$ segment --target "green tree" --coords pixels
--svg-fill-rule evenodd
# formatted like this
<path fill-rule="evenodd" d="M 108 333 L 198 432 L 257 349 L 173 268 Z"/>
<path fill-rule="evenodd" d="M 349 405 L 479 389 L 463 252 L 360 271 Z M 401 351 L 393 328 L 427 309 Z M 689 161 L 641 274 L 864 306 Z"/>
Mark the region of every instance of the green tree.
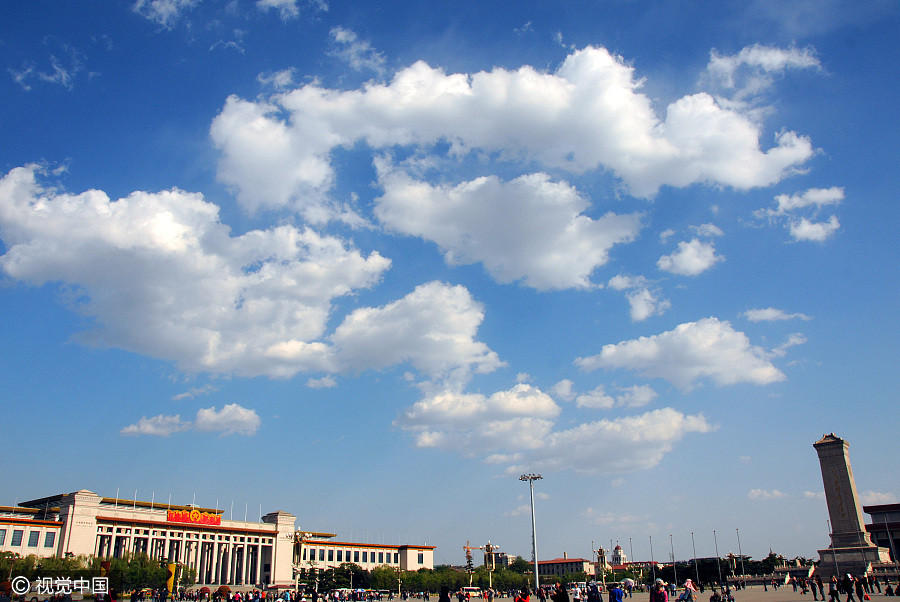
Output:
<path fill-rule="evenodd" d="M 516 556 L 515 560 L 509 564 L 509 570 L 522 574 L 523 574 L 532 570 L 532 565 L 520 556 Z"/>

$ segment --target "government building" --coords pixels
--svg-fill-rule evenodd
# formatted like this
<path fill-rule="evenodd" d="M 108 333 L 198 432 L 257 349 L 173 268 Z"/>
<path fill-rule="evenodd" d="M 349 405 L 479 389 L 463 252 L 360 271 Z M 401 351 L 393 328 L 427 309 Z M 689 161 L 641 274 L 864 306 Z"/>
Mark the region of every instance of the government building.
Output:
<path fill-rule="evenodd" d="M 87 489 L 23 502 L 16 506 L 0 506 L 0 551 L 41 557 L 86 555 L 102 558 L 120 558 L 139 553 L 147 554 L 151 558 L 178 564 L 196 570 L 198 586 L 228 585 L 233 588 L 290 587 L 296 583 L 296 570 L 321 571 L 350 561 L 367 570 L 384 565 L 403 570 L 433 569 L 434 546 L 400 545 L 396 546 L 333 541 L 334 534 L 296 530 L 296 515 L 280 510 L 261 516 L 261 522 L 226 520 L 222 509 L 103 497 Z"/>

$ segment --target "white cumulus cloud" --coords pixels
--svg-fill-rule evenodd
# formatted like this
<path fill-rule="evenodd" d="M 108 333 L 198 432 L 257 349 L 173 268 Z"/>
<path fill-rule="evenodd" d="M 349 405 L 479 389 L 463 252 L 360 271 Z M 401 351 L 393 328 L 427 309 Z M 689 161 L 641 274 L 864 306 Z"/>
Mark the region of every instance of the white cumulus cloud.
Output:
<path fill-rule="evenodd" d="M 576 359 L 575 364 L 586 371 L 601 368 L 623 368 L 637 371 L 648 377 L 665 379 L 684 390 L 690 389 L 698 380 L 708 379 L 721 386 L 745 382 L 762 385 L 784 380 L 785 376 L 769 361 L 769 352 L 759 347 L 752 346 L 744 333 L 734 330 L 729 322 L 711 317 L 681 324 L 673 330 L 654 335 L 603 346 L 600 354 Z"/>
<path fill-rule="evenodd" d="M 863 504 L 870 505 L 893 504 L 898 502 L 898 496 L 892 492 L 881 492 L 870 490 L 868 490 L 860 493 L 860 499 Z"/>
<path fill-rule="evenodd" d="M 556 421 L 562 409 L 547 394 L 528 384 L 519 384 L 510 389 L 489 395 L 445 391 L 427 396 L 402 413 L 395 424 L 414 435 L 418 447 L 441 447 L 467 455 L 484 457 L 489 464 L 507 464 L 506 472 L 517 473 L 526 470 L 573 470 L 577 472 L 609 474 L 652 468 L 684 437 L 713 430 L 703 415 L 685 415 L 671 408 L 664 408 L 639 415 L 584 423 L 568 429 L 555 430 Z"/>
<path fill-rule="evenodd" d="M 671 304 L 669 300 L 662 298 L 659 290 L 649 284 L 646 278 L 639 276 L 634 277 L 620 274 L 611 278 L 608 283 L 609 287 L 615 290 L 624 291 L 630 308 L 630 316 L 632 321 L 637 322 L 642 321 L 654 315 L 660 315 L 670 308 Z"/>
<path fill-rule="evenodd" d="M 725 258 L 716 254 L 714 244 L 710 242 L 703 242 L 695 238 L 688 242 L 679 242 L 676 251 L 668 255 L 661 256 L 657 263 L 657 268 L 676 274 L 690 276 L 697 276 Z"/>
<path fill-rule="evenodd" d="M 142 417 L 137 423 L 121 428 L 120 433 L 124 435 L 145 435 L 166 437 L 174 433 L 190 430 L 209 432 L 217 432 L 224 436 L 233 434 L 248 435 L 254 435 L 261 424 L 261 420 L 254 410 L 233 403 L 225 405 L 220 411 L 213 407 L 198 410 L 194 422 L 182 420 L 180 415 L 158 415 L 150 418 Z"/>
<path fill-rule="evenodd" d="M 785 224 L 794 240 L 821 242 L 829 238 L 839 229 L 840 225 L 838 218 L 833 214 L 825 221 L 816 221 L 821 210 L 826 207 L 836 205 L 842 202 L 845 196 L 844 189 L 840 187 L 812 188 L 801 193 L 792 195 L 782 194 L 775 197 L 776 205 L 774 209 L 759 209 L 753 213 L 757 218 L 768 218 L 770 223 L 781 223 Z"/>
<path fill-rule="evenodd" d="M 734 100 L 744 100 L 760 94 L 772 85 L 775 75 L 783 74 L 787 69 L 820 69 L 820 63 L 812 48 L 782 48 L 756 44 L 742 48 L 736 55 L 724 55 L 715 50 L 711 51 L 706 73 L 707 80 L 713 85 L 733 92 Z"/>
<path fill-rule="evenodd" d="M 771 321 L 779 321 L 797 319 L 809 321 L 811 317 L 802 313 L 789 313 L 779 309 L 770 307 L 768 308 L 747 309 L 742 315 L 752 322 Z"/>
<path fill-rule="evenodd" d="M 573 51 L 555 72 L 544 72 L 527 65 L 513 71 L 501 68 L 470 74 L 450 74 L 420 61 L 395 73 L 388 83 L 367 83 L 358 89 L 343 91 L 324 88 L 316 82 L 257 102 L 231 96 L 211 126 L 212 139 L 222 154 L 218 174 L 222 181 L 235 187 L 240 201 L 250 207 L 318 204 L 333 182 L 330 152 L 337 146 L 349 147 L 362 140 L 375 150 L 408 144 L 426 149 L 444 139 L 450 143 L 456 156 L 474 149 L 501 153 L 505 159 L 534 160 L 575 173 L 606 168 L 615 173 L 633 195 L 651 198 L 662 185 L 683 187 L 702 182 L 744 189 L 770 185 L 789 175 L 813 155 L 811 141 L 791 131 L 781 130 L 768 150 L 760 147 L 761 127 L 740 113 L 720 106 L 712 96 L 702 93 L 682 97 L 665 108 L 664 118 L 656 114 L 649 98 L 640 92 L 641 80 L 624 60 L 597 46 Z"/>
<path fill-rule="evenodd" d="M 199 431 L 218 432 L 224 435 L 238 434 L 245 435 L 254 435 L 261 424 L 261 420 L 255 411 L 241 406 L 235 403 L 224 405 L 220 411 L 213 407 L 198 410 L 194 424 L 194 428 Z"/>
<path fill-rule="evenodd" d="M 336 329 L 331 339 L 337 349 L 337 361 L 341 368 L 354 371 L 383 368 L 405 362 L 411 363 L 416 369 L 434 379 L 454 378 L 456 382 L 464 382 L 471 371 L 482 373 L 490 372 L 503 365 L 496 353 L 474 338 L 484 317 L 484 307 L 474 299 L 465 287 L 436 282 L 419 285 L 415 290 L 399 300 L 377 308 L 360 308 L 348 315 Z"/>
<path fill-rule="evenodd" d="M 535 172 L 505 183 L 496 177 L 484 177 L 454 186 L 435 186 L 410 178 L 406 173 L 382 169 L 380 180 L 385 192 L 376 202 L 375 215 L 391 230 L 433 241 L 441 248 L 448 264 L 463 264 L 481 262 L 496 280 L 505 283 L 521 280 L 524 284 L 540 290 L 591 287 L 590 276 L 594 269 L 606 263 L 610 248 L 616 244 L 633 241 L 641 227 L 639 214 L 618 215 L 610 212 L 594 220 L 582 213 L 590 204 L 567 183 L 553 181 L 545 174 Z"/>
<path fill-rule="evenodd" d="M 257 376 L 289 377 L 301 371 L 335 371 L 333 350 L 324 339 L 333 299 L 376 284 L 391 262 L 375 252 L 365 256 L 338 239 L 288 225 L 233 236 L 219 219 L 218 208 L 198 195 L 175 189 L 154 193 L 139 191 L 114 201 L 97 189 L 74 195 L 45 190 L 36 180 L 36 166 L 16 168 L 0 180 L 0 235 L 7 251 L 0 259 L 0 271 L 8 277 L 38 286 L 48 282 L 62 282 L 74 288 L 73 309 L 93 319 L 90 330 L 78 336 L 84 342 L 123 349 L 176 362 L 182 370 Z"/>
<path fill-rule="evenodd" d="M 573 389 L 574 383 L 568 379 L 562 379 L 551 388 L 552 393 L 559 398 L 565 401 L 572 401 L 576 395 Z"/>
<path fill-rule="evenodd" d="M 748 498 L 755 500 L 771 500 L 786 497 L 786 494 L 776 489 L 767 490 L 763 489 L 751 489 L 748 493 Z"/>
<path fill-rule="evenodd" d="M 839 228 L 840 224 L 836 216 L 832 215 L 827 221 L 821 222 L 814 222 L 804 218 L 790 221 L 789 231 L 794 240 L 803 241 L 823 242 L 833 235 Z"/>
<path fill-rule="evenodd" d="M 579 395 L 575 398 L 576 404 L 579 407 L 610 409 L 615 405 L 615 399 L 606 393 L 602 385 L 595 388 L 587 393 Z"/>
<path fill-rule="evenodd" d="M 170 30 L 182 13 L 198 4 L 199 0 L 136 0 L 133 6 L 133 10 L 142 16 Z"/>
<path fill-rule="evenodd" d="M 161 436 L 166 437 L 176 432 L 188 430 L 191 428 L 191 422 L 182 420 L 180 415 L 164 415 L 160 414 L 149 418 L 144 416 L 136 423 L 122 428 L 120 432 L 125 435 L 142 435 Z"/>
<path fill-rule="evenodd" d="M 354 31 L 341 27 L 334 27 L 330 31 L 334 46 L 331 54 L 343 60 L 353 69 L 357 71 L 372 71 L 380 75 L 384 72 L 385 59 L 383 55 L 372 47 L 368 41 L 360 39 Z"/>

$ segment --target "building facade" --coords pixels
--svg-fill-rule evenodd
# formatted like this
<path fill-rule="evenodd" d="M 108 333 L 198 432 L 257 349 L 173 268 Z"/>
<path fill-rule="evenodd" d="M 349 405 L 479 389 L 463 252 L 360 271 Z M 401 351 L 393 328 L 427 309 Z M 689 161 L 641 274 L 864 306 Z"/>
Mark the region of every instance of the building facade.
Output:
<path fill-rule="evenodd" d="M 41 557 L 86 555 L 101 558 L 124 558 L 136 554 L 145 554 L 153 559 L 177 564 L 195 570 L 198 586 L 264 587 L 269 586 L 289 587 L 296 582 L 296 568 L 321 570 L 338 566 L 343 562 L 354 562 L 366 570 L 383 564 L 409 570 L 433 567 L 433 546 L 388 546 L 328 541 L 334 535 L 296 531 L 296 515 L 281 511 L 270 512 L 256 521 L 226 519 L 222 509 L 103 497 L 87 489 L 28 501 L 15 506 L 0 506 L 0 551 Z"/>
<path fill-rule="evenodd" d="M 865 525 L 865 529 L 870 535 L 874 543 L 888 550 L 892 562 L 898 562 L 898 553 L 900 553 L 900 504 L 892 504 L 870 505 L 863 507 L 863 511 L 871 516 L 872 522 Z"/>
<path fill-rule="evenodd" d="M 564 557 L 551 560 L 539 561 L 538 566 L 540 576 L 562 576 L 570 574 L 582 572 L 589 576 L 595 575 L 595 564 L 589 560 L 581 558 L 569 558 L 565 554 Z"/>
<path fill-rule="evenodd" d="M 424 568 L 434 569 L 434 546 L 394 545 L 357 543 L 334 541 L 319 534 L 318 537 L 307 537 L 302 535 L 297 538 L 295 557 L 296 566 L 303 569 L 320 571 L 338 567 L 345 563 L 354 563 L 367 571 L 379 566 L 387 566 L 395 569 L 414 571 Z"/>

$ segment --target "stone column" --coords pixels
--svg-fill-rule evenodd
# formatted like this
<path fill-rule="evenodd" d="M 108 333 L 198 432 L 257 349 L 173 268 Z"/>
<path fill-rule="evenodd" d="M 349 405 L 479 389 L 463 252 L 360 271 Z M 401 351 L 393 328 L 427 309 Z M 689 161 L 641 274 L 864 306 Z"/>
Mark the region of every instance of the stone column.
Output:
<path fill-rule="evenodd" d="M 832 433 L 817 441 L 814 445 L 819 458 L 832 532 L 831 535 L 833 547 L 871 546 L 872 543 L 866 531 L 848 453 L 849 443 Z"/>

